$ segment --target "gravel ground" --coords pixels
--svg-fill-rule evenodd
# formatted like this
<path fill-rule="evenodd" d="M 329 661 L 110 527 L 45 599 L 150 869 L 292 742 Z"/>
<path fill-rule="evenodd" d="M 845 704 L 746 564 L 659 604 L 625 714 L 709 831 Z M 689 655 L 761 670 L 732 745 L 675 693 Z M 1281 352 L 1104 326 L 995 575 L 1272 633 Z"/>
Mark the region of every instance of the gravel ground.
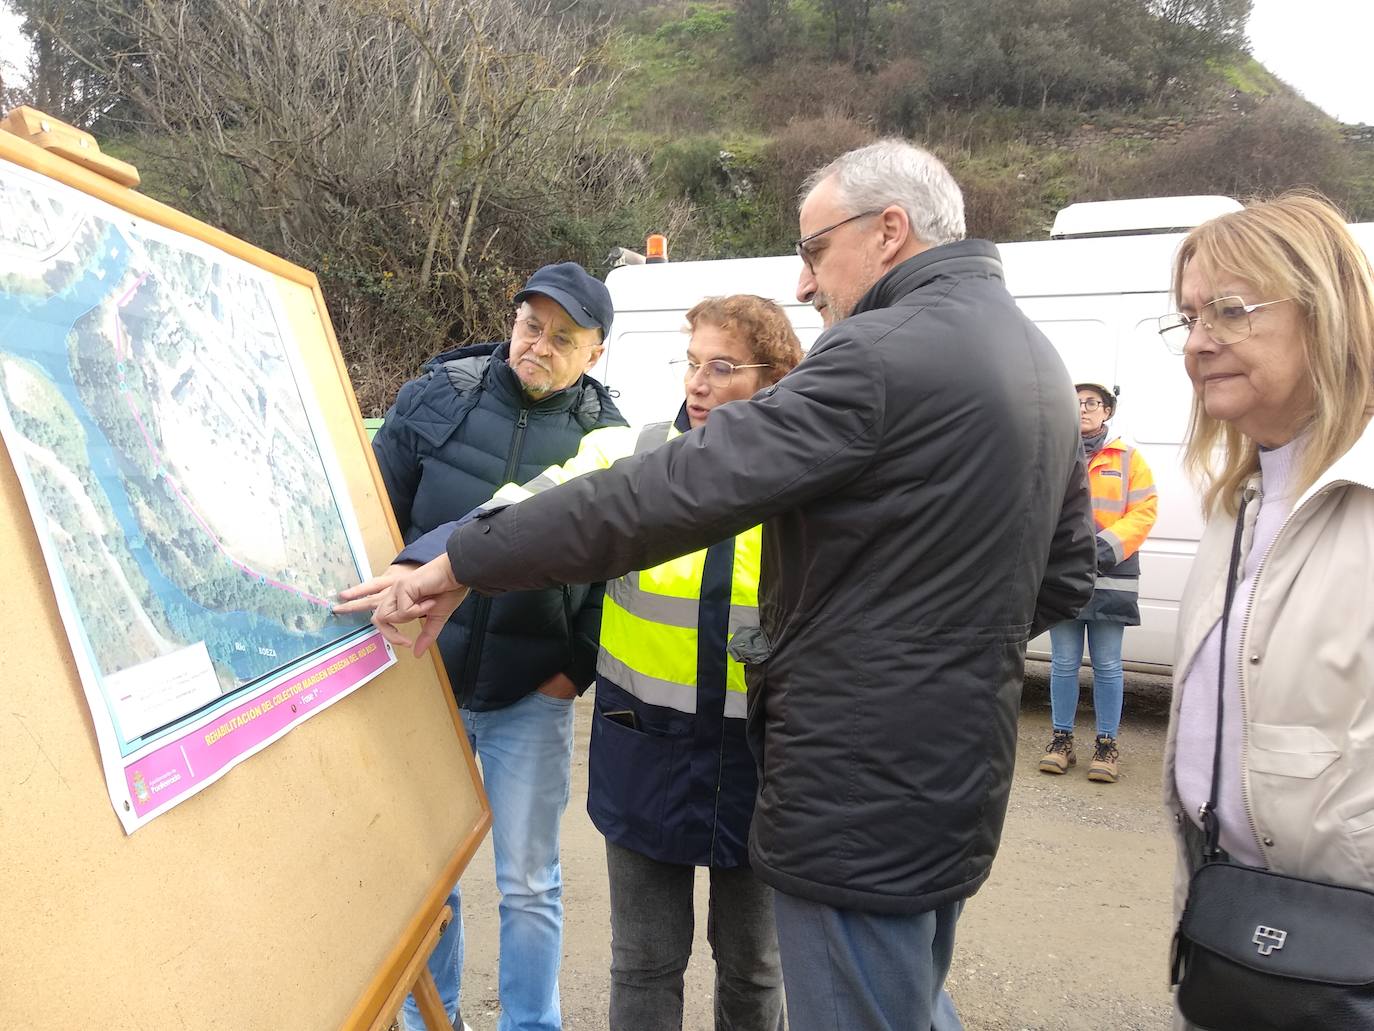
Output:
<path fill-rule="evenodd" d="M 1126 713 L 1120 737 L 1124 772 L 1115 786 L 1087 782 L 1084 761 L 1066 777 L 1048 777 L 1035 769 L 1050 728 L 1046 666 L 1029 665 L 1018 742 L 1018 764 L 1002 846 L 990 880 L 965 910 L 948 985 L 969 1031 L 1077 1031 L 1162 1029 L 1168 1026 L 1167 956 L 1172 929 L 1169 908 L 1172 854 L 1161 809 L 1159 787 L 1168 694 L 1168 679 L 1128 674 Z M 566 920 L 561 989 L 567 1031 L 596 1031 L 606 1026 L 610 937 L 603 841 L 585 814 L 587 726 L 590 702 L 579 703 L 572 800 L 562 827 Z M 497 1024 L 497 905 L 489 842 L 479 850 L 463 880 L 467 918 L 463 1016 L 475 1031 L 495 1031 Z M 693 958 L 687 973 L 684 1031 L 711 1031 L 712 971 L 703 918 L 699 919 Z M 1079 738 L 1091 750 L 1091 711 L 1080 710 Z M 698 914 L 704 914 L 704 878 L 698 877 Z"/>

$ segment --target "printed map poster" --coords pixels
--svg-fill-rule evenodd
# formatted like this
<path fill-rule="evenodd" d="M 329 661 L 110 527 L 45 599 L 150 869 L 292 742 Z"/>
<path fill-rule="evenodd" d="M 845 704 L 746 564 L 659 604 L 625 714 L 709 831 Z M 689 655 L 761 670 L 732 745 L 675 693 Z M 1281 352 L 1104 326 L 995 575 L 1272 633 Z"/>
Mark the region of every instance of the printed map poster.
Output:
<path fill-rule="evenodd" d="M 9 162 L 0 161 L 0 432 L 26 497 L 93 718 L 111 798 L 126 832 L 132 832 L 394 663 L 389 646 L 362 618 L 334 616 L 329 599 L 369 573 L 350 500 L 270 274 L 208 245 L 152 224 Z"/>

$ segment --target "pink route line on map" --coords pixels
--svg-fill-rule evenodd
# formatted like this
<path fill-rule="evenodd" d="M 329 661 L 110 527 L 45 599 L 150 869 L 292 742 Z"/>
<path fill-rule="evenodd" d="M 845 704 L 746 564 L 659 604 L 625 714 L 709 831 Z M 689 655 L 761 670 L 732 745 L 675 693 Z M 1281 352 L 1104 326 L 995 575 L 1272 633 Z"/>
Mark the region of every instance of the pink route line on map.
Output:
<path fill-rule="evenodd" d="M 249 576 L 258 578 L 260 582 L 297 595 L 318 606 L 330 608 L 330 602 L 308 592 L 270 577 L 250 567 L 233 556 L 215 534 L 213 530 L 173 479 L 163 464 L 161 456 L 136 408 L 133 399 L 125 389 L 125 400 L 153 459 L 155 467 L 161 470 L 163 478 L 210 538 L 218 550 L 239 570 Z M 117 302 L 117 307 L 122 308 L 130 302 L 136 292 L 148 277 L 149 273 L 143 273 Z M 116 360 L 122 364 L 125 356 L 122 325 L 116 313 Z M 125 387 L 124 373 L 121 368 L 118 372 L 120 386 Z"/>

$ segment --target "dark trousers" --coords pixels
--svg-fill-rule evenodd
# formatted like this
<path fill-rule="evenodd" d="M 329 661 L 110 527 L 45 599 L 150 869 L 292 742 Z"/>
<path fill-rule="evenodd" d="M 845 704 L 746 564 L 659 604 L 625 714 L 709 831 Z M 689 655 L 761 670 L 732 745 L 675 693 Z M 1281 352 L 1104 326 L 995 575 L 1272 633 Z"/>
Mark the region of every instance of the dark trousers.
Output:
<path fill-rule="evenodd" d="M 793 1031 L 959 1031 L 962 1027 L 950 997 L 942 990 L 953 953 L 955 925 L 964 904 L 958 901 L 922 914 L 890 915 L 839 909 L 779 892 L 775 894 L 776 921 L 785 980 L 788 1012 Z"/>
<path fill-rule="evenodd" d="M 610 1031 L 681 1031 L 683 1018 L 683 983 L 694 936 L 694 866 L 664 863 L 607 842 L 612 929 L 611 956 Z M 772 891 L 745 868 L 709 868 L 710 889 L 707 934 L 716 965 L 715 1004 L 715 1031 L 785 1031 L 782 979 L 772 907 Z"/>

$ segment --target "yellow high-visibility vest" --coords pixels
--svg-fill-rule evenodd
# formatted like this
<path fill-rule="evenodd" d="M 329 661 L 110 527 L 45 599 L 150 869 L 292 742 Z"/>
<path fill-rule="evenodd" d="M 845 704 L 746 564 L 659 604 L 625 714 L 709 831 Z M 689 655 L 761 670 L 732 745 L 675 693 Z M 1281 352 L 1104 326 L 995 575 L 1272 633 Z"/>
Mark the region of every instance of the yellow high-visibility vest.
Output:
<path fill-rule="evenodd" d="M 697 712 L 698 630 L 706 550 L 701 550 L 607 582 L 601 628 L 597 672 L 644 702 L 688 713 Z M 599 430 L 585 436 L 577 454 L 563 465 L 551 467 L 524 485 L 507 485 L 498 492 L 491 504 L 512 504 L 585 473 L 609 467 L 616 460 L 660 445 L 680 434 L 671 423 L 655 423 L 639 431 L 617 427 Z M 758 586 L 763 528 L 756 526 L 735 537 L 726 644 L 739 629 L 758 626 Z M 746 690 L 743 666 L 727 652 L 725 716 L 744 718 Z"/>

